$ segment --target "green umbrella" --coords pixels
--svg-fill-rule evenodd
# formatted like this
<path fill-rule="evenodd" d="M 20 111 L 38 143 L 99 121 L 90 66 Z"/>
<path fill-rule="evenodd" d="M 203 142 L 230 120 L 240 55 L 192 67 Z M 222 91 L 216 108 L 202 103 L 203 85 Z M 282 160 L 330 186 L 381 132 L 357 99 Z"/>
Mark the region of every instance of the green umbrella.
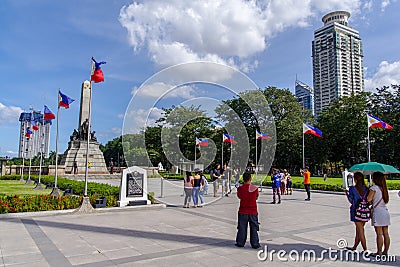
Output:
<path fill-rule="evenodd" d="M 368 175 L 373 173 L 376 172 L 380 172 L 384 174 L 399 173 L 400 173 L 400 171 L 394 167 L 393 166 L 375 162 L 366 162 L 368 163 L 363 163 L 354 165 L 348 170 L 351 172 L 360 172 L 364 174 L 364 175 Z"/>

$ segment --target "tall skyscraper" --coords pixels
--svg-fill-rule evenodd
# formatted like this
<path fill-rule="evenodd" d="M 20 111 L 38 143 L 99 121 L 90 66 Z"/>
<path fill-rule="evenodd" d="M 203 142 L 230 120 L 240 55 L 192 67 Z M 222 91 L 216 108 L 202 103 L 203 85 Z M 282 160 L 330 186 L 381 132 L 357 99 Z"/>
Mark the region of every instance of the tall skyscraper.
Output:
<path fill-rule="evenodd" d="M 344 11 L 335 11 L 324 16 L 322 19 L 324 26 L 314 32 L 314 39 L 312 43 L 313 71 L 314 102 L 315 114 L 319 113 L 328 106 L 330 102 L 341 97 L 348 96 L 362 92 L 364 88 L 362 43 L 358 31 L 348 26 L 348 20 L 351 13 Z"/>
<path fill-rule="evenodd" d="M 50 136 L 50 126 L 51 122 L 47 121 L 43 121 L 43 114 L 39 111 L 34 111 L 30 113 L 25 112 L 20 114 L 19 120 L 21 123 L 20 128 L 19 149 L 19 153 L 18 157 L 22 158 L 22 154 L 25 153 L 24 158 L 28 159 L 38 155 L 42 150 L 43 154 L 43 157 L 47 158 L 49 156 Z M 26 137 L 27 127 L 33 132 L 29 138 Z M 31 121 L 35 121 L 35 122 L 39 130 L 33 130 L 33 125 L 32 127 Z"/>
<path fill-rule="evenodd" d="M 295 84 L 295 97 L 297 98 L 297 102 L 300 103 L 305 110 L 310 110 L 314 115 L 314 95 L 313 88 L 312 88 L 304 83 L 296 79 Z"/>

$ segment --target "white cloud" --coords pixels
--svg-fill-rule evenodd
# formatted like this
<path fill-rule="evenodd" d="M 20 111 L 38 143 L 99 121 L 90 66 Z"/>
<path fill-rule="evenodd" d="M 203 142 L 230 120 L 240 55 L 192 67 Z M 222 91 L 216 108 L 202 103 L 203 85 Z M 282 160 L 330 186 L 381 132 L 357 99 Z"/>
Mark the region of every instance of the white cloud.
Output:
<path fill-rule="evenodd" d="M 189 99 L 194 97 L 194 88 L 191 86 L 181 86 L 174 88 L 174 86 L 167 84 L 163 82 L 154 82 L 156 83 L 149 84 L 145 84 L 140 88 L 134 88 L 132 92 L 133 95 L 136 94 L 139 96 L 158 98 L 162 96 L 165 98 L 172 98 L 181 97 L 185 99 Z"/>
<path fill-rule="evenodd" d="M 13 123 L 14 123 L 18 122 L 20 114 L 23 112 L 23 109 L 19 107 L 13 106 L 7 106 L 3 104 L 0 101 L 0 124 Z"/>
<path fill-rule="evenodd" d="M 381 5 L 381 10 L 382 12 L 391 4 L 395 3 L 397 0 L 382 0 Z"/>
<path fill-rule="evenodd" d="M 148 110 L 142 109 L 132 110 L 128 112 L 125 114 L 124 123 L 123 134 L 133 133 L 137 133 L 146 128 L 147 127 L 157 126 L 156 121 L 162 117 L 164 111 L 163 110 L 156 107 L 152 107 L 152 108 Z"/>
<path fill-rule="evenodd" d="M 145 48 L 151 59 L 159 66 L 164 67 L 186 62 L 201 61 L 209 61 L 226 64 L 240 69 L 246 72 L 256 68 L 258 63 L 253 57 L 265 50 L 268 42 L 273 36 L 289 27 L 308 27 L 310 19 L 335 10 L 345 10 L 356 13 L 360 10 L 361 0 L 333 0 L 329 1 L 311 0 L 300 1 L 296 0 L 266 0 L 262 1 L 228 0 L 198 0 L 186 1 L 174 0 L 168 1 L 154 0 L 141 3 L 135 2 L 121 9 L 119 20 L 122 26 L 127 29 L 129 41 L 135 51 Z"/>
<path fill-rule="evenodd" d="M 365 87 L 366 91 L 372 91 L 383 86 L 390 86 L 391 84 L 395 84 L 399 85 L 400 83 L 400 61 L 395 61 L 397 62 L 390 63 L 386 61 L 382 61 L 379 65 L 379 67 L 377 71 L 373 74 L 371 78 L 367 79 L 365 79 Z"/>

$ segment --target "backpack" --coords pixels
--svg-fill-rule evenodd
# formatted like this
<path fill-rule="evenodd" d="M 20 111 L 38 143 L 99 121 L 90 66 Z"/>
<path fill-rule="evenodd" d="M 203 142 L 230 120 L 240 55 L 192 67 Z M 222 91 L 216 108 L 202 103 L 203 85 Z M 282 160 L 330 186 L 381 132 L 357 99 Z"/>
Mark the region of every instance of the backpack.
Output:
<path fill-rule="evenodd" d="M 371 218 L 371 209 L 372 209 L 371 205 L 367 202 L 366 198 L 368 191 L 367 189 L 363 197 L 361 197 L 356 188 L 354 188 L 357 193 L 360 197 L 360 198 L 354 205 L 354 211 L 355 219 L 361 221 L 366 222 L 370 220 Z"/>
<path fill-rule="evenodd" d="M 211 169 L 209 175 L 210 173 L 210 177 L 211 181 L 215 181 L 216 179 L 213 175 L 214 172 L 213 169 Z"/>

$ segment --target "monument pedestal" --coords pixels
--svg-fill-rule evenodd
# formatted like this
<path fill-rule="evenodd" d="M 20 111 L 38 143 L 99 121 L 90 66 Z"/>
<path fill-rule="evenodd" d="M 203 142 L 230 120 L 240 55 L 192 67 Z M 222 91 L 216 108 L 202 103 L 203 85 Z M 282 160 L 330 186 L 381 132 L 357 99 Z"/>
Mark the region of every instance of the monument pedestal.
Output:
<path fill-rule="evenodd" d="M 76 160 L 77 166 L 77 174 L 85 174 L 86 160 L 86 156 L 87 140 L 73 140 L 68 143 L 68 149 L 64 154 L 60 164 L 65 166 L 65 174 L 74 174 L 74 163 Z M 88 156 L 89 174 L 109 174 L 104 158 L 103 154 L 99 147 L 99 142 L 90 140 L 89 145 L 89 151 Z"/>
<path fill-rule="evenodd" d="M 141 205 L 145 204 L 146 205 L 152 203 L 148 200 L 147 181 L 147 172 L 146 170 L 136 166 L 133 166 L 123 170 L 121 180 L 120 190 L 120 194 L 118 204 L 119 207 L 130 205 Z"/>

